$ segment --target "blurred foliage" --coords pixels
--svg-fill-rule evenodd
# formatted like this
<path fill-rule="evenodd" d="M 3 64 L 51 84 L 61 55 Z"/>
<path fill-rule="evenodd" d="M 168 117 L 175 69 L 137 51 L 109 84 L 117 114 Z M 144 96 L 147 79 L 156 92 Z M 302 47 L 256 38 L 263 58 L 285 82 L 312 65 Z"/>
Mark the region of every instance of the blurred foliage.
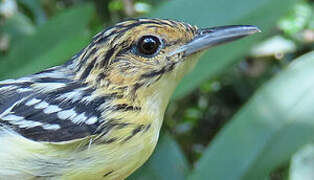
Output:
<path fill-rule="evenodd" d="M 93 11 L 92 6 L 88 5 L 83 6 L 74 7 L 55 16 L 48 22 L 39 26 L 33 34 L 23 38 L 10 49 L 6 56 L 1 59 L 0 64 L 0 73 L 1 79 L 12 77 L 17 77 L 31 73 L 37 72 L 38 70 L 61 64 L 70 58 L 73 54 L 77 52 L 85 45 L 86 45 L 91 37 L 86 29 L 85 29 L 89 21 Z M 13 33 L 11 30 L 7 32 Z"/>
<path fill-rule="evenodd" d="M 314 166 L 314 145 L 312 144 L 307 144 L 307 145 L 303 147 L 292 157 L 291 162 L 290 171 L 289 176 L 291 180 L 300 180 L 298 179 L 306 180 L 310 180 L 314 179 L 314 170 L 313 172 Z"/>
<path fill-rule="evenodd" d="M 310 179 L 314 176 L 305 166 L 313 166 L 313 146 L 314 128 L 313 109 L 314 95 L 312 91 L 314 79 L 314 4 L 313 0 L 274 0 L 240 0 L 236 1 L 204 0 L 165 0 L 159 1 L 147 0 L 14 0 L 0 0 L 0 79 L 13 78 L 36 72 L 45 68 L 63 63 L 82 48 L 87 45 L 92 36 L 102 29 L 125 18 L 140 16 L 171 18 L 183 21 L 203 27 L 230 24 L 255 24 L 264 32 L 240 41 L 212 49 L 204 55 L 195 70 L 184 79 L 178 88 L 165 116 L 165 119 L 162 136 L 154 154 L 146 164 L 128 179 L 218 179 Z M 305 157 L 308 162 L 302 162 Z"/>
<path fill-rule="evenodd" d="M 201 179 L 201 177 L 211 177 L 214 179 L 265 179 L 271 170 L 288 161 L 291 156 L 297 151 L 300 146 L 314 141 L 314 123 L 313 119 L 314 111 L 308 107 L 314 107 L 314 91 L 312 91 L 314 84 L 314 51 L 313 51 L 302 56 L 271 80 L 263 85 L 250 99 L 234 116 L 231 120 L 217 135 L 211 145 L 204 153 L 202 158 L 198 163 L 198 167 L 192 175 L 190 179 Z"/>

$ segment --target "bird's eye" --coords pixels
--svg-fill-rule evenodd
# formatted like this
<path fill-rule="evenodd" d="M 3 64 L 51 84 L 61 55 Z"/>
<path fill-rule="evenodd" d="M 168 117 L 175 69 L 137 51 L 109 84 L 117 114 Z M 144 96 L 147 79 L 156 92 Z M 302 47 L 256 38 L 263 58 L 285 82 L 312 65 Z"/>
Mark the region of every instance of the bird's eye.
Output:
<path fill-rule="evenodd" d="M 144 36 L 140 38 L 137 44 L 137 48 L 138 52 L 139 52 L 144 55 L 153 55 L 160 49 L 161 43 L 158 37 L 147 35 L 149 36 Z"/>

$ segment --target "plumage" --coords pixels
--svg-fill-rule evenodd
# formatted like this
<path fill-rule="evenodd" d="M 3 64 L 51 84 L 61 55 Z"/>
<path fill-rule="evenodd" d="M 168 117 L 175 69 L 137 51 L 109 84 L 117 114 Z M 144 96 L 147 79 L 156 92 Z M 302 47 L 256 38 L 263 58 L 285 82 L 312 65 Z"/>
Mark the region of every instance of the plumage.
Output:
<path fill-rule="evenodd" d="M 146 161 L 153 151 L 156 145 L 166 108 L 172 93 L 179 82 L 186 73 L 194 67 L 201 50 L 232 38 L 248 35 L 257 29 L 235 27 L 244 34 L 223 37 L 208 44 L 206 38 L 201 43 L 197 42 L 213 31 L 203 31 L 194 26 L 176 21 L 155 19 L 131 19 L 106 29 L 95 36 L 88 46 L 75 55 L 63 65 L 54 67 L 22 78 L 0 81 L 0 166 L 0 179 L 49 179 L 53 180 L 66 179 L 96 179 L 117 180 L 126 178 Z M 188 48 L 189 55 L 184 51 L 192 43 L 197 46 Z"/>

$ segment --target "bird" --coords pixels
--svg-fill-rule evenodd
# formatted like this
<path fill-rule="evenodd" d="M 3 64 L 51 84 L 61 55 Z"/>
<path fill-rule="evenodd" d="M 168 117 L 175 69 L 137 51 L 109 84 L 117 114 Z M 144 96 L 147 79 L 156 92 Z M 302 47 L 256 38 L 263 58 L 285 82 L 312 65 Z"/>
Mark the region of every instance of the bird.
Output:
<path fill-rule="evenodd" d="M 165 112 L 172 94 L 179 82 L 196 64 L 201 54 L 211 47 L 238 39 L 261 31 L 254 25 L 235 25 L 201 28 L 175 20 L 151 18 L 135 18 L 123 21 L 105 29 L 94 36 L 88 45 L 63 64 L 43 70 L 37 73 L 14 79 L 0 81 L 0 179 L 14 179 L 81 180 L 121 180 L 126 178 L 142 165 L 151 155 L 157 143 Z"/>

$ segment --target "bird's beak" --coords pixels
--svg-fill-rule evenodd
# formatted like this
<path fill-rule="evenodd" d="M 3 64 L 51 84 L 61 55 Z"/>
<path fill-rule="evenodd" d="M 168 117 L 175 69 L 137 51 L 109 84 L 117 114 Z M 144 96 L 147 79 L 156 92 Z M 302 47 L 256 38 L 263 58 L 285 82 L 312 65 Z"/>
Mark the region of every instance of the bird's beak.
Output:
<path fill-rule="evenodd" d="M 197 31 L 197 35 L 191 41 L 177 49 L 174 53 L 179 53 L 184 52 L 182 56 L 187 56 L 201 51 L 208 48 L 221 44 L 229 42 L 246 36 L 253 34 L 257 32 L 262 32 L 256 26 L 248 25 L 234 25 L 232 26 L 223 26 L 210 28 L 200 29 Z"/>

